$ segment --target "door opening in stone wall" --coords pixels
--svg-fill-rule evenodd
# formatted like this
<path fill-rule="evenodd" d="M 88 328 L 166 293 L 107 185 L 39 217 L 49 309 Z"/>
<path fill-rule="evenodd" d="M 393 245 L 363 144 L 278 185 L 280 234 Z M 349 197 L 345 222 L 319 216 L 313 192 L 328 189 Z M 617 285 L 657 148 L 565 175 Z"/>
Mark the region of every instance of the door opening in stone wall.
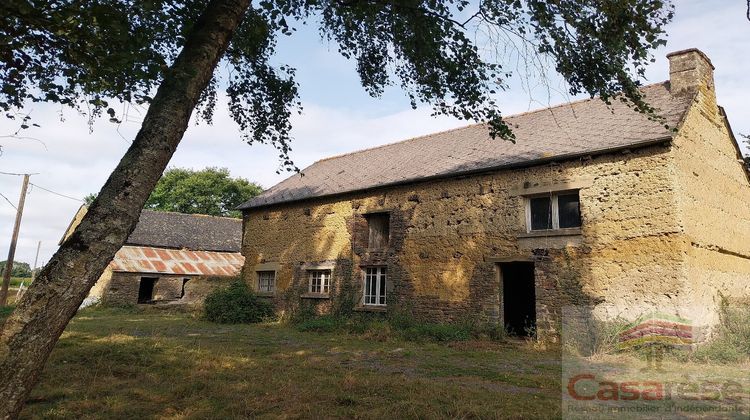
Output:
<path fill-rule="evenodd" d="M 534 336 L 536 329 L 536 304 L 535 289 L 534 262 L 509 262 L 500 264 L 501 277 L 503 292 L 503 316 L 504 324 L 509 333 L 516 336 Z"/>
<path fill-rule="evenodd" d="M 158 278 L 148 277 L 141 277 L 139 286 L 138 299 L 138 304 L 149 303 L 153 300 L 154 286 Z"/>
<path fill-rule="evenodd" d="M 182 285 L 180 298 L 182 299 L 185 295 L 185 289 L 186 285 L 190 279 L 191 278 L 184 278 L 182 281 Z"/>

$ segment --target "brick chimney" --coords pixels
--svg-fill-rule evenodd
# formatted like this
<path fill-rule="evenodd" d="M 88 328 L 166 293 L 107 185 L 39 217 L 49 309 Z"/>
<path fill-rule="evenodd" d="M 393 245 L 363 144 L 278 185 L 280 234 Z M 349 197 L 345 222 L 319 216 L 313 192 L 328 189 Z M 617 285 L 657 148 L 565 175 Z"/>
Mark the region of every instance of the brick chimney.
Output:
<path fill-rule="evenodd" d="M 714 82 L 713 73 L 714 67 L 708 57 L 701 51 L 694 48 L 673 52 L 667 55 L 670 67 L 670 82 L 672 94 L 693 93 L 701 87 L 708 90 L 710 95 L 714 95 Z"/>

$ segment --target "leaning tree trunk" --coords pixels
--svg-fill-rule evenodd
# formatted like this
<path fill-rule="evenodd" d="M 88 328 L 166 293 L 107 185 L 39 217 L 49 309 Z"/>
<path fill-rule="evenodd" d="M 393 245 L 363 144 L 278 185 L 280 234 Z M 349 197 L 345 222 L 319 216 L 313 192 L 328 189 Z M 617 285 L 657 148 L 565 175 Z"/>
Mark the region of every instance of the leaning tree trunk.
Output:
<path fill-rule="evenodd" d="M 85 297 L 134 228 L 144 204 L 181 140 L 200 95 L 207 85 L 234 32 L 249 6 L 250 0 L 212 0 L 190 33 L 183 49 L 165 76 L 150 106 L 140 130 L 131 146 L 107 181 L 73 235 L 65 241 L 28 289 L 15 310 L 0 329 L 0 419 L 15 418 L 23 406 L 57 340 Z"/>

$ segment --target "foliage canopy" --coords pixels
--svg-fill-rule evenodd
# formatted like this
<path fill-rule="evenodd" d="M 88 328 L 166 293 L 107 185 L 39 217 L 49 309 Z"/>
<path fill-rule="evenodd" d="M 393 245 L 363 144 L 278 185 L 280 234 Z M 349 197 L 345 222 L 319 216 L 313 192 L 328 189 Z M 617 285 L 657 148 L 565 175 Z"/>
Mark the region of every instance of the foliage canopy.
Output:
<path fill-rule="evenodd" d="M 262 192 L 262 187 L 243 178 L 232 178 L 226 168 L 209 168 L 201 170 L 175 168 L 165 171 L 146 203 L 145 208 L 153 210 L 170 211 L 183 213 L 238 217 L 242 216 L 235 208 L 246 201 Z"/>
<path fill-rule="evenodd" d="M 650 50 L 665 43 L 663 28 L 674 15 L 669 0 L 569 0 L 565 1 L 517 0 L 257 0 L 252 4 L 232 40 L 221 67 L 202 96 L 198 116 L 211 122 L 220 86 L 226 89 L 230 113 L 249 142 L 272 143 L 279 151 L 282 168 L 295 168 L 290 158 L 290 116 L 301 109 L 294 69 L 286 65 L 271 65 L 279 36 L 292 35 L 298 25 L 316 25 L 323 39 L 330 41 L 344 57 L 354 60 L 364 89 L 376 98 L 391 84 L 403 88 L 412 106 L 430 104 L 435 112 L 469 120 L 490 122 L 491 134 L 513 139 L 512 131 L 503 123 L 495 98 L 506 86 L 510 71 L 483 50 L 483 43 L 511 49 L 514 41 L 529 46 L 532 52 L 551 57 L 557 70 L 565 77 L 573 94 L 584 92 L 608 100 L 617 96 L 629 100 L 639 111 L 653 113 L 636 88 L 647 64 L 652 60 Z M 30 102 L 46 101 L 72 106 L 94 118 L 106 112 L 114 122 L 123 117 L 110 101 L 147 105 L 208 1 L 204 0 L 7 0 L 0 5 L 0 108 L 9 118 L 21 118 L 17 111 Z M 481 33 L 505 34 L 516 39 L 477 36 Z M 28 115 L 20 123 L 28 128 Z"/>
<path fill-rule="evenodd" d="M 11 273 L 11 277 L 17 277 L 28 278 L 32 277 L 32 272 L 31 268 L 29 264 L 24 262 L 14 261 L 13 268 Z M 6 261 L 0 261 L 0 273 L 4 272 L 6 264 Z"/>
<path fill-rule="evenodd" d="M 241 217 L 241 213 L 234 208 L 262 192 L 262 187 L 243 178 L 232 178 L 227 168 L 210 167 L 200 170 L 174 168 L 166 170 L 149 196 L 144 208 L 159 211 L 168 211 L 191 214 L 204 214 L 216 216 L 235 217 Z M 97 194 L 89 194 L 84 199 L 87 205 L 91 205 Z"/>

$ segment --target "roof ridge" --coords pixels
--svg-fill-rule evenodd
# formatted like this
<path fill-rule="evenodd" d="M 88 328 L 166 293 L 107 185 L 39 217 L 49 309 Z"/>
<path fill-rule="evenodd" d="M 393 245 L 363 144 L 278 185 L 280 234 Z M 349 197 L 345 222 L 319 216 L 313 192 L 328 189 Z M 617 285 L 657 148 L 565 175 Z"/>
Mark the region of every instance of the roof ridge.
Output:
<path fill-rule="evenodd" d="M 595 96 L 593 97 L 580 99 L 542 108 L 539 108 L 511 115 L 504 118 L 511 118 L 523 116 L 540 112 L 564 107 L 595 100 L 599 98 L 599 96 Z M 670 81 L 666 80 L 659 82 L 653 83 L 641 86 L 637 89 L 644 89 L 667 84 Z"/>
<path fill-rule="evenodd" d="M 486 124 L 486 122 L 480 122 L 429 133 L 371 147 L 352 151 L 325 157 L 315 161 L 313 164 L 327 161 L 361 153 L 375 150 L 425 138 L 448 133 L 473 127 Z M 522 112 L 503 117 L 506 122 L 509 119 L 546 111 L 551 111 L 560 108 L 594 100 L 600 97 L 598 96 L 588 98 L 584 98 L 551 106 L 537 108 L 532 110 Z M 670 81 L 666 80 L 665 81 L 653 83 L 646 85 L 640 86 L 639 89 L 644 89 L 656 86 L 663 85 Z"/>

